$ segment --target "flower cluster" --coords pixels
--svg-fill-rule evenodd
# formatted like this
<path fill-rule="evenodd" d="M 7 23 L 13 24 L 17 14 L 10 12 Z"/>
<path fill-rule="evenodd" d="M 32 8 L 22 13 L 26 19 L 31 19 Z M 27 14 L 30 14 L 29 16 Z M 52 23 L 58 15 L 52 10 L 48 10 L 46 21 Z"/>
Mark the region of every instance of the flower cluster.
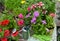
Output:
<path fill-rule="evenodd" d="M 46 6 L 45 6 L 45 2 L 43 3 L 43 2 L 39 2 L 39 3 L 33 4 L 30 6 L 27 7 L 27 5 L 28 3 L 27 2 L 28 2 L 28 0 L 22 0 L 20 1 L 21 4 L 20 4 L 18 8 L 18 5 L 16 4 L 20 2 L 18 0 L 17 3 L 14 4 L 14 6 L 16 6 L 17 7 L 15 11 L 15 8 L 13 10 L 11 10 L 13 8 L 11 7 L 11 9 L 10 9 L 12 12 L 11 13 L 13 12 L 14 13 L 14 12 L 16 13 L 17 12 L 18 15 L 14 16 L 13 14 L 8 15 L 7 13 L 6 16 L 8 16 L 8 19 L 4 20 L 2 19 L 3 21 L 0 21 L 0 33 L 1 33 L 1 36 L 0 36 L 1 38 L 0 39 L 1 41 L 8 41 L 8 36 L 10 38 L 11 37 L 11 38 L 14 38 L 21 34 L 21 32 L 22 32 L 24 31 L 27 32 L 27 31 L 30 27 L 28 27 L 29 26 L 33 27 L 31 28 L 35 34 L 36 33 L 36 34 L 46 34 L 46 32 L 49 32 L 50 31 L 49 28 L 53 28 L 53 19 L 56 15 L 55 15 L 56 14 L 50 11 L 47 10 L 52 9 Z M 22 11 L 17 11 L 17 10 L 20 10 L 21 9 Z M 27 3 L 27 4 L 24 4 L 24 3 Z M 20 5 L 22 5 L 21 7 Z M 8 13 L 10 12 L 8 11 Z M 25 26 L 27 26 L 26 28 Z M 48 4 L 47 4 L 49 6 Z M 26 5 L 26 7 L 25 6 Z M 22 12 L 20 13 L 20 12 Z M 10 16 L 10 15 L 12 15 Z M 11 2 L 10 2 L 11 3 Z M 46 2 L 47 3 L 47 2 Z M 24 4 L 24 5 L 23 4 Z M 17 6 L 16 5 L 17 5 Z M 22 6 L 23 6 L 23 7 Z M 25 8 L 24 8 L 25 7 Z M 14 10 L 14 11 L 13 11 Z M 16 11 L 16 12 L 15 12 Z M 25 28 L 24 27 L 25 27 Z M 21 36 L 22 36 L 22 35 Z"/>
<path fill-rule="evenodd" d="M 23 26 L 24 24 L 24 20 L 23 19 L 24 17 L 21 12 L 18 16 L 18 18 L 22 19 L 17 21 L 19 22 L 17 22 L 19 26 Z"/>
<path fill-rule="evenodd" d="M 40 7 L 44 6 L 44 3 L 43 2 L 39 2 L 39 3 L 34 4 L 30 7 L 27 8 L 28 12 L 38 7 L 40 8 Z"/>
<path fill-rule="evenodd" d="M 53 17 L 55 17 L 56 16 L 55 13 L 52 12 L 51 14 L 50 12 L 46 9 L 45 4 L 43 2 L 40 2 L 32 5 L 31 7 L 30 6 L 27 9 L 28 10 L 28 14 L 25 16 L 26 17 L 26 19 L 29 19 L 30 18 L 30 20 L 27 21 L 30 21 L 31 23 L 30 25 L 32 25 L 33 28 L 32 28 L 35 32 L 36 33 L 36 31 L 37 31 L 38 33 L 41 32 L 44 29 L 40 30 L 40 27 L 46 27 L 49 30 L 49 27 L 53 28 L 53 26 L 51 26 L 53 22 Z M 35 29 L 35 25 L 37 27 L 37 29 Z M 47 30 L 44 28 L 45 30 Z M 50 19 L 50 18 L 52 18 Z M 48 25 L 46 26 L 46 25 Z M 37 29 L 39 29 L 37 30 Z M 38 9 L 38 10 L 37 9 Z M 52 19 L 52 20 L 51 20 Z M 50 22 L 50 23 L 49 23 Z M 35 31 L 36 30 L 36 31 Z"/>
<path fill-rule="evenodd" d="M 0 26 L 1 26 L 0 29 L 0 33 L 3 32 L 3 36 L 4 37 L 0 38 L 1 41 L 8 41 L 8 38 L 6 37 L 12 37 L 10 36 L 16 37 L 17 36 L 19 32 L 17 30 L 15 33 L 11 33 L 9 29 L 5 29 L 1 28 L 1 27 L 8 26 L 10 22 L 10 20 L 4 20 L 0 22 Z"/>
<path fill-rule="evenodd" d="M 32 17 L 31 23 L 35 23 L 34 24 L 36 23 L 36 19 L 39 15 L 39 13 L 40 12 L 36 11 L 34 13 L 33 19 Z"/>

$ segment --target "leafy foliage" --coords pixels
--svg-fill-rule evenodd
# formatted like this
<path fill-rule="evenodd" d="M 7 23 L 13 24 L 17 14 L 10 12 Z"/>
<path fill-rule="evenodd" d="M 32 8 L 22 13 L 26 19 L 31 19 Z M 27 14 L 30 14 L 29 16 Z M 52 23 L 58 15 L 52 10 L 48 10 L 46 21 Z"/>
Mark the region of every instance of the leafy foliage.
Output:
<path fill-rule="evenodd" d="M 5 6 L 5 10 L 0 14 L 0 23 L 1 21 L 8 19 L 10 22 L 7 26 L 0 26 L 0 28 L 2 28 L 3 31 L 0 33 L 0 37 L 4 37 L 3 34 L 5 30 L 10 30 L 12 28 L 13 30 L 15 28 L 17 31 L 19 31 L 21 27 L 28 26 L 28 25 L 31 25 L 32 28 L 31 30 L 33 30 L 34 34 L 42 34 L 42 35 L 45 34 L 46 35 L 50 33 L 47 33 L 47 31 L 46 31 L 46 27 L 48 30 L 49 28 L 53 28 L 54 27 L 53 25 L 55 24 L 53 23 L 53 17 L 52 16 L 54 16 L 54 15 L 50 16 L 51 13 L 53 13 L 54 14 L 55 11 L 55 3 L 50 0 L 5 0 L 5 3 L 4 6 Z M 32 18 L 34 17 L 34 12 L 37 11 L 37 14 L 38 14 L 37 17 L 35 17 L 36 18 L 36 21 L 33 21 L 37 23 L 31 23 Z M 36 8 L 33 8 L 33 9 L 31 7 L 32 7 L 32 5 L 34 5 L 40 2 L 42 4 L 44 5 L 40 7 L 38 6 Z M 18 26 L 17 22 L 18 20 L 24 20 L 24 22 L 21 22 L 22 25 L 24 23 L 24 25 L 23 26 Z M 19 18 L 18 16 L 21 13 L 23 14 L 21 16 L 23 16 L 23 19 Z M 26 16 L 27 14 L 31 13 L 30 17 L 26 18 Z M 29 6 L 33 10 L 29 11 L 27 10 Z M 18 40 L 16 39 L 17 37 L 19 38 L 18 36 L 20 36 L 18 35 L 17 37 L 13 37 L 13 39 L 16 39 L 16 41 Z M 46 14 L 43 14 L 43 11 L 47 11 Z M 45 22 L 44 22 L 45 24 L 42 23 L 42 20 L 45 20 Z M 46 37 L 46 36 L 42 36 L 42 37 Z M 41 41 L 43 41 L 42 39 Z M 11 37 L 8 37 L 11 38 Z M 36 15 L 35 15 L 36 16 Z M 12 30 L 11 30 L 12 31 Z M 40 36 L 41 37 L 41 36 Z"/>
<path fill-rule="evenodd" d="M 40 40 L 41 41 L 50 41 L 51 37 L 50 39 L 50 36 L 42 35 L 33 35 L 33 37 Z"/>

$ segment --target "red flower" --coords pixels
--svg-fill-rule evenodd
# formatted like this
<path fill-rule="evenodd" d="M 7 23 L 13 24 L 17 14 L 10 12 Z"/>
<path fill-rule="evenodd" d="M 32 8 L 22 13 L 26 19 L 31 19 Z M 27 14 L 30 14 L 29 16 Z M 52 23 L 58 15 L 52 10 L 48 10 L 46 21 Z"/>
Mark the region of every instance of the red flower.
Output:
<path fill-rule="evenodd" d="M 13 36 L 14 37 L 18 35 L 18 31 L 17 31 L 11 35 Z"/>
<path fill-rule="evenodd" d="M 7 38 L 1 38 L 1 41 L 7 41 Z"/>
<path fill-rule="evenodd" d="M 5 38 L 6 37 L 10 35 L 10 31 L 9 30 L 5 30 L 4 33 Z"/>
<path fill-rule="evenodd" d="M 2 29 L 0 27 L 0 32 L 2 32 Z"/>
<path fill-rule="evenodd" d="M 2 26 L 8 25 L 9 24 L 9 20 L 3 20 L 1 23 Z"/>
<path fill-rule="evenodd" d="M 19 20 L 18 23 L 19 26 L 22 26 L 24 24 L 24 20 Z"/>
<path fill-rule="evenodd" d="M 50 13 L 51 18 L 52 17 L 55 17 L 55 14 L 54 13 Z"/>
<path fill-rule="evenodd" d="M 26 9 L 29 11 L 31 11 L 31 8 L 29 7 Z"/>

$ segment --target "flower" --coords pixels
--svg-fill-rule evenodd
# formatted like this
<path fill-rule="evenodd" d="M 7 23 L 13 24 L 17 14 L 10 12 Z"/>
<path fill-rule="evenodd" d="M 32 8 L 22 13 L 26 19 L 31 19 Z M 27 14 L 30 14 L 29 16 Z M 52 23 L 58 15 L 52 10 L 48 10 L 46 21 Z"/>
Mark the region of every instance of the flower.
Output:
<path fill-rule="evenodd" d="M 20 18 L 24 18 L 21 12 L 18 16 Z"/>
<path fill-rule="evenodd" d="M 39 3 L 35 4 L 38 6 L 39 6 Z"/>
<path fill-rule="evenodd" d="M 18 31 L 14 32 L 16 33 L 12 33 L 13 38 L 14 37 L 18 35 Z"/>
<path fill-rule="evenodd" d="M 8 25 L 10 21 L 8 20 L 3 20 L 1 23 L 2 26 L 4 26 Z"/>
<path fill-rule="evenodd" d="M 29 7 L 26 9 L 29 11 L 31 11 L 31 8 Z"/>
<path fill-rule="evenodd" d="M 0 27 L 0 32 L 2 32 L 2 29 Z"/>
<path fill-rule="evenodd" d="M 42 20 L 42 24 L 46 24 L 46 20 Z"/>
<path fill-rule="evenodd" d="M 8 41 L 8 39 L 6 38 L 1 38 L 1 41 Z"/>
<path fill-rule="evenodd" d="M 5 30 L 4 33 L 5 38 L 6 37 L 10 35 L 10 31 L 9 30 Z"/>
<path fill-rule="evenodd" d="M 36 5 L 34 3 L 31 7 L 31 9 L 35 9 L 36 7 Z"/>
<path fill-rule="evenodd" d="M 34 24 L 36 23 L 36 18 L 34 16 L 31 21 L 31 23 L 35 23 Z"/>
<path fill-rule="evenodd" d="M 26 15 L 26 18 L 30 17 L 31 13 L 30 13 Z"/>
<path fill-rule="evenodd" d="M 21 4 L 23 4 L 27 1 L 23 0 L 21 2 Z"/>
<path fill-rule="evenodd" d="M 38 6 L 42 6 L 45 5 L 41 2 L 37 3 L 40 5 Z"/>
<path fill-rule="evenodd" d="M 19 26 L 22 26 L 24 24 L 24 20 L 19 20 L 18 23 Z"/>
<path fill-rule="evenodd" d="M 39 16 L 39 12 L 37 11 L 34 12 L 34 17 L 38 17 Z"/>
<path fill-rule="evenodd" d="M 50 13 L 51 18 L 52 17 L 55 17 L 55 14 L 54 13 Z"/>

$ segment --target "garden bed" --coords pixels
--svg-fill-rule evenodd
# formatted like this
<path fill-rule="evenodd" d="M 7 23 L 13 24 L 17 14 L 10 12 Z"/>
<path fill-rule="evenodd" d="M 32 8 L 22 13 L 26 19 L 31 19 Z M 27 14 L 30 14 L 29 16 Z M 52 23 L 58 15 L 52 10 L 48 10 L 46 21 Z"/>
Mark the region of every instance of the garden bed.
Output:
<path fill-rule="evenodd" d="M 0 20 L 0 37 L 1 39 L 0 40 L 3 41 L 3 40 L 10 41 L 19 41 L 20 39 L 29 40 L 29 37 L 34 37 L 35 39 L 39 39 L 36 41 L 50 41 L 51 40 L 50 36 L 52 35 L 54 27 L 54 19 L 53 19 L 55 16 L 55 3 L 50 0 L 42 1 L 44 0 L 29 0 L 31 1 L 27 0 L 16 0 L 18 1 L 14 0 L 6 0 L 4 5 L 2 6 L 1 4 L 1 7 L 4 7 L 0 10 L 3 10 L 1 11 Z M 1 12 L 3 11 L 3 13 Z"/>

